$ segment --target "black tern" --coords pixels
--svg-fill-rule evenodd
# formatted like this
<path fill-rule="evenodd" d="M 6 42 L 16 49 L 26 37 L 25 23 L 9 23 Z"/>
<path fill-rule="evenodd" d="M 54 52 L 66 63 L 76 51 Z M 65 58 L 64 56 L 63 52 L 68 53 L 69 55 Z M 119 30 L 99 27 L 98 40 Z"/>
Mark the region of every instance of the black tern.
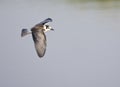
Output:
<path fill-rule="evenodd" d="M 50 18 L 48 18 L 46 19 L 41 22 L 37 24 L 32 28 L 31 27 L 31 32 L 28 31 L 28 29 L 22 29 L 21 33 L 21 37 L 23 37 L 29 34 L 32 34 L 33 39 L 35 47 L 37 53 L 40 58 L 44 56 L 46 51 L 46 47 L 47 45 L 45 32 L 46 32 L 50 30 L 55 30 L 53 28 L 48 25 L 46 25 L 46 23 L 51 22 L 52 22 L 52 19 Z"/>

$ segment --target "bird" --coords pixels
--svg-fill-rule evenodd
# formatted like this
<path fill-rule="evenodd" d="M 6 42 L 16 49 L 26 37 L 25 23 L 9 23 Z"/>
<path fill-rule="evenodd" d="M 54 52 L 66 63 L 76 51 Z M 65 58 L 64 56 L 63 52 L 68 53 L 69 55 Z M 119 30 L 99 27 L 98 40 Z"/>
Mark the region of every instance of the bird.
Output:
<path fill-rule="evenodd" d="M 28 29 L 25 29 L 25 28 L 21 30 L 21 37 L 23 37 L 27 35 L 32 34 L 32 36 L 34 43 L 35 48 L 38 56 L 41 58 L 45 55 L 47 43 L 47 41 L 45 33 L 46 32 L 51 30 L 54 31 L 54 29 L 50 26 L 47 24 L 45 23 L 52 22 L 52 19 L 50 18 L 48 18 L 44 20 L 37 24 L 33 27 L 32 26 L 31 31 L 28 31 Z"/>

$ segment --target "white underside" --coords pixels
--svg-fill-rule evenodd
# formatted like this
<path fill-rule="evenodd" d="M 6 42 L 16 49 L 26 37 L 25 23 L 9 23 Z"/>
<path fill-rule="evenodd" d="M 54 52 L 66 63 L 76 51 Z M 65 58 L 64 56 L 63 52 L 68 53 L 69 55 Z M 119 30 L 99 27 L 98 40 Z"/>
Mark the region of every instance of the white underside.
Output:
<path fill-rule="evenodd" d="M 45 32 L 46 32 L 50 30 L 51 29 L 45 29 L 44 33 Z"/>
<path fill-rule="evenodd" d="M 44 24 L 44 32 L 46 32 L 50 30 L 51 28 L 50 26 L 47 30 L 45 25 Z"/>

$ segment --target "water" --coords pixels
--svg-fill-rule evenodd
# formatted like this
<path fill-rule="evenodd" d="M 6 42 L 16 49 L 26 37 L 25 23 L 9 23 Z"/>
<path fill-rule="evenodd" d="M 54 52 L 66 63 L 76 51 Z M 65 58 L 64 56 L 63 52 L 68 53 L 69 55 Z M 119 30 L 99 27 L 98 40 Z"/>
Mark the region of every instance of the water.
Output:
<path fill-rule="evenodd" d="M 119 80 L 120 82 L 120 77 L 119 73 L 120 73 L 119 66 L 120 56 L 119 51 L 120 53 L 120 38 L 119 40 L 120 35 L 120 31 L 119 27 L 120 19 L 119 3 L 114 2 L 114 4 L 104 5 L 105 7 L 100 5 L 96 5 L 96 2 L 73 3 L 66 1 L 60 1 L 58 2 L 53 0 L 49 1 L 45 0 L 46 1 L 42 1 L 34 0 L 36 1 L 20 0 L 22 1 L 14 0 L 8 1 L 0 1 L 0 19 L 1 29 L 0 40 L 1 38 L 0 47 L 0 70 L 1 68 L 0 77 L 0 87 L 7 87 L 9 86 L 14 87 L 34 87 L 32 86 L 39 87 L 49 87 L 47 86 L 54 87 L 119 87 L 120 85 Z M 24 38 L 20 38 L 20 33 L 22 28 L 29 28 L 29 29 L 47 17 L 53 18 L 53 22 L 49 24 L 56 30 L 53 32 L 46 32 L 48 45 L 47 47 L 47 51 L 43 59 L 39 59 L 35 51 L 31 35 Z"/>

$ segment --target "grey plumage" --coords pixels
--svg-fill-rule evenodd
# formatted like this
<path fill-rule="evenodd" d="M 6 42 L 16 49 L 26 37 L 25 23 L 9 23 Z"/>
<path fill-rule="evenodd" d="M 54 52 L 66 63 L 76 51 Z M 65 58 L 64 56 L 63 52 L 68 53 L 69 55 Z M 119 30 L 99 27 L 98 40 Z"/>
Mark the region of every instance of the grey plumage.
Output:
<path fill-rule="evenodd" d="M 22 29 L 21 33 L 21 37 L 23 37 L 29 34 L 31 34 L 31 32 L 30 32 L 26 29 Z"/>
<path fill-rule="evenodd" d="M 39 57 L 43 57 L 46 51 L 46 37 L 44 32 L 43 29 L 38 29 L 32 28 L 31 31 L 32 31 L 32 35 L 35 47 L 37 53 Z M 34 29 L 35 29 L 35 30 L 34 31 Z"/>
<path fill-rule="evenodd" d="M 53 30 L 49 25 L 45 25 L 46 23 L 51 22 L 52 22 L 52 19 L 50 18 L 48 18 L 38 24 L 36 25 L 32 28 L 31 29 L 33 39 L 36 51 L 39 57 L 43 57 L 46 51 L 46 45 L 47 47 L 46 38 L 45 32 L 49 30 Z M 28 34 L 29 33 L 27 29 L 22 29 L 21 37 L 22 35 L 22 37 Z"/>
<path fill-rule="evenodd" d="M 52 22 L 52 19 L 50 18 L 48 18 L 38 24 L 36 25 L 44 25 L 45 23 Z"/>

